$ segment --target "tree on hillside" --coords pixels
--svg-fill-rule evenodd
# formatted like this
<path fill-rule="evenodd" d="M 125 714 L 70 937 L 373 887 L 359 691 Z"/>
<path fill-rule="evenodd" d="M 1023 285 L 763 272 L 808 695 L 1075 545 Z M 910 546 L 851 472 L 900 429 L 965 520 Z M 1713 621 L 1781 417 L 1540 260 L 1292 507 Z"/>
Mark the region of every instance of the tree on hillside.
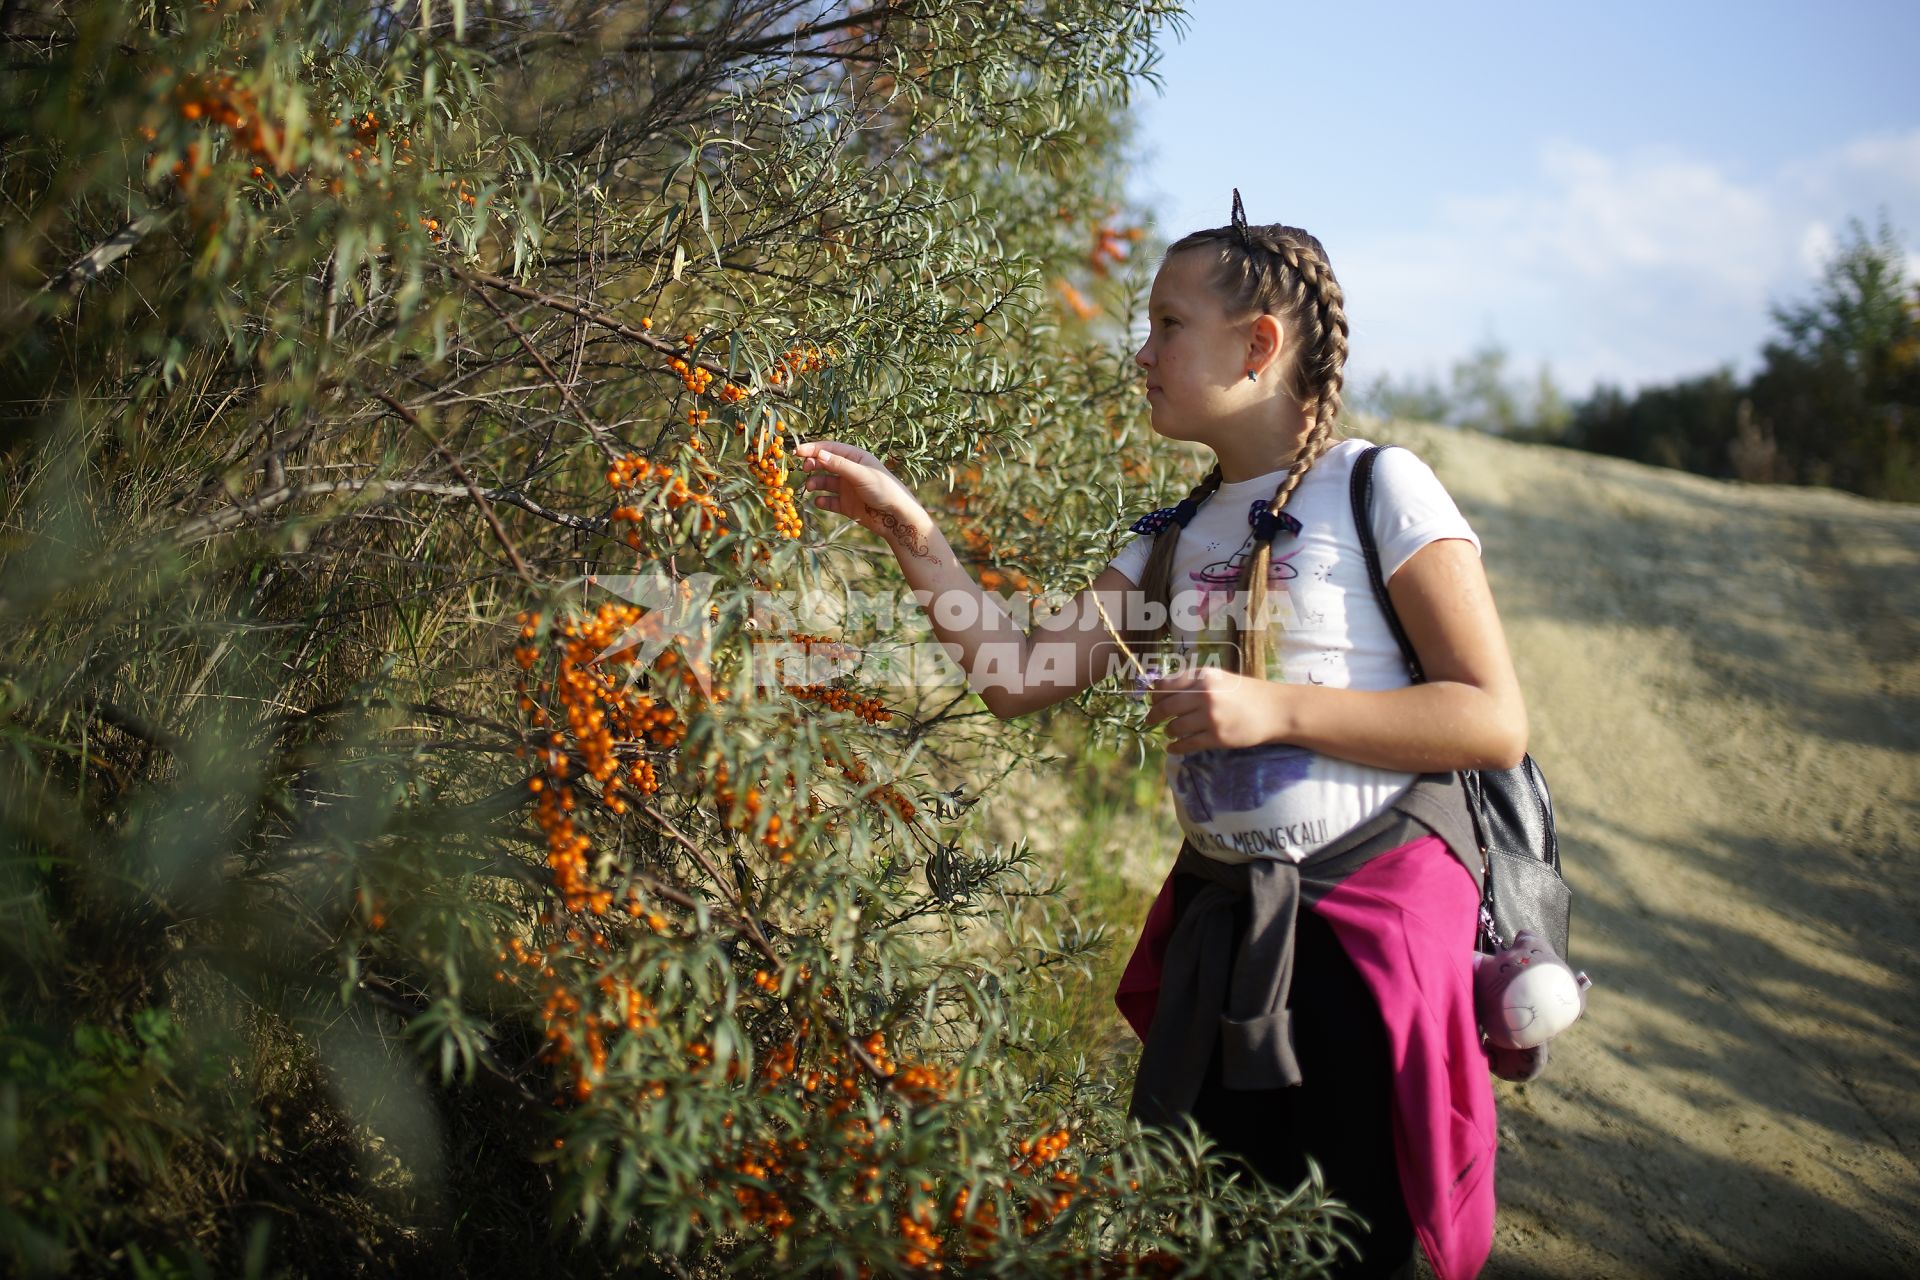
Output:
<path fill-rule="evenodd" d="M 1812 298 L 1773 309 L 1780 337 L 1767 345 L 1750 393 L 1762 431 L 1769 431 L 1790 474 L 1806 482 L 1839 486 L 1874 496 L 1920 500 L 1920 455 L 1916 454 L 1916 414 L 1920 414 L 1920 280 L 1914 279 L 1901 238 L 1883 216 L 1871 238 L 1857 219 L 1850 223 L 1847 237 L 1825 268 Z"/>
<path fill-rule="evenodd" d="M 1029 851 L 979 839 L 980 780 L 1041 750 L 1036 728 L 992 723 L 855 535 L 811 529 L 785 463 L 796 436 L 863 439 L 944 510 L 956 544 L 1034 609 L 1102 564 L 1155 477 L 1126 354 L 1087 319 L 1124 310 L 1126 107 L 1175 11 L 1165 0 L 479 0 L 341 5 L 322 0 L 29 0 L 2 4 L 0 404 L 0 1258 L 10 1273 L 699 1274 L 1265 1274 L 1323 1263 L 1338 1216 L 1317 1192 L 1253 1184 L 1176 1135 L 1142 1134 L 1079 1047 L 1040 1041 L 1031 1007 L 1101 946 Z M 1107 724 L 1135 722 L 1088 694 L 1073 710 Z"/>
<path fill-rule="evenodd" d="M 1728 368 L 1705 376 L 1645 388 L 1630 394 L 1616 387 L 1600 385 L 1574 408 L 1566 442 L 1582 449 L 1708 475 L 1731 477 L 1733 473 L 1727 443 L 1736 437 L 1739 411 L 1744 390 Z"/>
<path fill-rule="evenodd" d="M 1920 290 L 1900 238 L 1883 219 L 1871 238 L 1857 219 L 1808 300 L 1772 309 L 1781 334 L 1764 348 L 1762 369 L 1743 384 L 1728 370 L 1634 392 L 1602 386 L 1576 407 L 1566 441 L 1576 447 L 1713 476 L 1768 482 L 1828 484 L 1879 497 L 1920 501 L 1920 457 L 1916 457 L 1915 416 L 1920 410 Z"/>

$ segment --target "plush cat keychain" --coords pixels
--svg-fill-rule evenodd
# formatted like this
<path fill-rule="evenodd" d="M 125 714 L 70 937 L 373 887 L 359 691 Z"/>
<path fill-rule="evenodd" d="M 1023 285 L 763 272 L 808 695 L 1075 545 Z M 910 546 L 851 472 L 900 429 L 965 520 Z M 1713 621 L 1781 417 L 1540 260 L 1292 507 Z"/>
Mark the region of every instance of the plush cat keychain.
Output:
<path fill-rule="evenodd" d="M 1474 989 L 1476 1010 L 1493 1074 L 1505 1080 L 1523 1082 L 1538 1077 L 1547 1066 L 1549 1041 L 1568 1027 L 1583 1013 L 1590 981 L 1584 972 L 1575 973 L 1544 938 L 1522 929 L 1495 954 L 1474 953 Z"/>

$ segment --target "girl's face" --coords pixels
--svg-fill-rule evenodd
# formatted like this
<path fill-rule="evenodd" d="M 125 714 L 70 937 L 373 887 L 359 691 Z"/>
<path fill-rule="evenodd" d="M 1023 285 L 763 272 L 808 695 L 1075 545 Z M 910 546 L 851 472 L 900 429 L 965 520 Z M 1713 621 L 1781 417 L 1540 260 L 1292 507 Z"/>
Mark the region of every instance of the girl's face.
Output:
<path fill-rule="evenodd" d="M 1149 295 L 1149 335 L 1134 357 L 1145 373 L 1153 431 L 1162 436 L 1210 443 L 1220 425 L 1246 409 L 1254 383 L 1248 382 L 1250 319 L 1236 321 L 1227 315 L 1213 281 L 1210 255 L 1189 251 L 1174 254 L 1161 266 Z"/>

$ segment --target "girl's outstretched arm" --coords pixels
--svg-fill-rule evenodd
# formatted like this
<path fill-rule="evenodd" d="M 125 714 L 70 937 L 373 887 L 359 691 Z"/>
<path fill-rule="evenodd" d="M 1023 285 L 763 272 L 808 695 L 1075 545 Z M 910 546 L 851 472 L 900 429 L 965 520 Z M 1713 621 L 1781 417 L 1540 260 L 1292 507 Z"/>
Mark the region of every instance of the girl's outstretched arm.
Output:
<path fill-rule="evenodd" d="M 1102 624 L 1101 608 L 1118 627 L 1128 615 L 1129 594 L 1139 595 L 1125 575 L 1111 567 L 1055 614 L 1048 614 L 1038 637 L 1025 631 L 997 594 L 986 590 L 973 579 L 921 503 L 872 453 L 841 441 L 803 441 L 795 449 L 817 507 L 843 514 L 882 538 L 892 550 L 938 638 L 996 718 L 1012 718 L 1067 699 L 1118 669 L 1123 656 Z"/>
<path fill-rule="evenodd" d="M 1378 768 L 1417 772 L 1474 768 L 1505 768 L 1517 764 L 1527 748 L 1527 721 L 1524 702 L 1481 562 L 1470 543 L 1455 538 L 1431 542 L 1407 561 L 1388 582 L 1388 593 L 1425 671 L 1426 683 L 1388 691 L 1367 691 L 1275 682 L 1208 668 L 1158 683 L 1147 723 L 1166 723 L 1170 753 L 1281 741 Z"/>

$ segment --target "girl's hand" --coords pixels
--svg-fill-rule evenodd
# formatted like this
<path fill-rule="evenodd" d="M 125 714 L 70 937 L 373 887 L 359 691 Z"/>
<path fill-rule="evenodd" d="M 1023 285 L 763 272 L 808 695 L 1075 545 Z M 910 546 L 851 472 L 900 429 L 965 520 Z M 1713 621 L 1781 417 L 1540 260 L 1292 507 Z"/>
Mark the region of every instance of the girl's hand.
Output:
<path fill-rule="evenodd" d="M 856 446 L 835 440 L 801 442 L 794 450 L 803 470 L 809 473 L 804 488 L 817 493 L 813 503 L 822 509 L 836 511 L 892 543 L 900 544 L 917 555 L 928 559 L 928 533 L 933 522 L 917 499 L 874 455 Z"/>
<path fill-rule="evenodd" d="M 1146 725 L 1166 724 L 1169 754 L 1182 754 L 1199 750 L 1248 747 L 1284 739 L 1282 702 L 1286 686 L 1211 666 L 1154 680 Z"/>

